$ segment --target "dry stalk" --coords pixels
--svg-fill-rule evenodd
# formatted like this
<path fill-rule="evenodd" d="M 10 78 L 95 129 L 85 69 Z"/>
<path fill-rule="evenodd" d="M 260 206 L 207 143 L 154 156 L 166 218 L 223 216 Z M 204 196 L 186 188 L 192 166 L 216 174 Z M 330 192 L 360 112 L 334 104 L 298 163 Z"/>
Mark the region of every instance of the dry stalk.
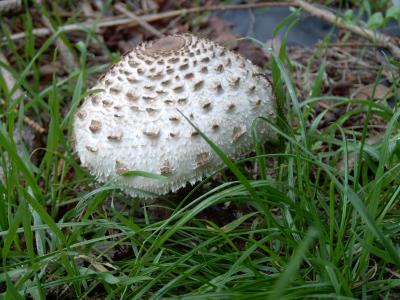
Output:
<path fill-rule="evenodd" d="M 1 74 L 3 78 L 8 91 L 12 91 L 12 90 L 16 84 L 16 82 L 14 78 L 10 72 L 7 69 L 0 67 L 0 74 Z M 26 116 L 24 116 L 24 120 L 23 118 L 24 123 L 40 134 L 42 134 L 46 131 L 43 127 L 33 120 Z M 14 101 L 25 94 L 20 88 L 17 88 L 11 98 L 12 101 Z M 6 58 L 3 54 L 4 53 L 0 52 L 0 61 L 5 64 L 9 65 L 9 64 Z"/>
<path fill-rule="evenodd" d="M 141 26 L 149 32 L 155 36 L 159 37 L 160 38 L 164 36 L 162 33 L 153 26 L 148 23 L 147 21 L 143 20 L 142 19 L 142 18 L 129 11 L 123 4 L 117 3 L 114 7 L 120 12 L 124 14 L 128 17 L 135 21 Z"/>
<path fill-rule="evenodd" d="M 174 10 L 160 13 L 145 15 L 140 17 L 142 21 L 149 23 L 164 19 L 172 18 L 188 14 L 200 13 L 208 11 L 233 10 L 238 10 L 250 8 L 289 6 L 293 4 L 293 1 L 284 1 L 282 2 L 272 2 L 252 3 L 237 5 L 223 5 L 215 6 L 197 7 L 185 9 Z M 127 26 L 137 26 L 141 24 L 129 17 L 122 16 L 118 16 L 100 20 L 84 22 L 77 24 L 71 24 L 57 27 L 61 32 L 84 31 L 88 28 L 95 30 L 108 27 L 124 25 Z M 37 28 L 32 31 L 35 36 L 41 37 L 50 35 L 53 32 L 47 28 Z M 10 36 L 10 39 L 15 40 L 25 38 L 26 34 L 24 31 Z"/>
<path fill-rule="evenodd" d="M 0 15 L 3 15 L 17 12 L 21 10 L 22 5 L 22 1 L 20 0 L 3 0 L 1 1 L 0 2 Z"/>
<path fill-rule="evenodd" d="M 176 10 L 160 13 L 145 15 L 139 17 L 129 12 L 129 17 L 121 16 L 111 18 L 103 19 L 99 21 L 90 21 L 77 24 L 71 24 L 58 27 L 62 32 L 79 31 L 83 31 L 87 28 L 92 28 L 96 30 L 107 27 L 124 25 L 125 26 L 136 26 L 140 25 L 155 34 L 155 31 L 148 26 L 150 22 L 166 19 L 189 14 L 199 13 L 207 11 L 230 10 L 237 10 L 251 8 L 286 6 L 292 6 L 301 8 L 308 13 L 340 27 L 348 30 L 355 34 L 359 35 L 373 42 L 378 46 L 389 49 L 395 57 L 400 58 L 400 49 L 393 41 L 393 37 L 380 33 L 352 24 L 346 24 L 342 18 L 325 9 L 308 3 L 303 0 L 294 0 L 292 1 L 270 2 L 253 3 L 234 5 L 225 5 L 198 7 Z M 32 31 L 37 36 L 48 36 L 53 32 L 48 28 L 39 28 Z M 16 40 L 26 37 L 26 32 L 11 35 L 11 40 Z M 126 10 L 123 14 L 127 15 Z"/>
<path fill-rule="evenodd" d="M 63 40 L 59 37 L 57 37 L 55 41 L 57 47 L 59 51 L 60 55 L 65 67 L 67 67 L 67 69 L 74 70 L 78 69 L 78 64 L 73 54 L 68 48 L 68 47 Z M 41 17 L 42 21 L 51 32 L 52 33 L 56 32 L 55 31 L 53 27 L 53 26 L 47 16 L 41 13 Z M 42 4 L 40 0 L 36 1 L 36 2 L 38 6 L 42 5 Z"/>

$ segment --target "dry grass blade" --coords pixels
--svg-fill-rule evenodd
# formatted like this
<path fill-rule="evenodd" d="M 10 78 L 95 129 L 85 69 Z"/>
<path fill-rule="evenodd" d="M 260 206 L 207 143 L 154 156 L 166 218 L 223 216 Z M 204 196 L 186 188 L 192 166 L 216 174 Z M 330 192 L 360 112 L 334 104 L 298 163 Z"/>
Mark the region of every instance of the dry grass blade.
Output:
<path fill-rule="evenodd" d="M 0 73 L 2 76 L 5 82 L 8 91 L 12 90 L 16 84 L 16 82 L 13 76 L 12 75 L 7 69 L 0 67 Z M 46 131 L 43 127 L 33 120 L 26 116 L 24 116 L 24 123 L 26 124 L 40 134 L 42 134 Z M 24 95 L 24 92 L 19 88 L 17 88 L 11 98 L 14 101 L 20 97 Z M 9 63 L 6 58 L 2 52 L 0 52 L 0 61 L 4 64 L 9 65 Z"/>
<path fill-rule="evenodd" d="M 272 2 L 252 3 L 237 5 L 223 5 L 213 6 L 197 7 L 175 10 L 159 13 L 141 16 L 141 20 L 148 23 L 164 19 L 167 19 L 188 14 L 200 13 L 208 11 L 233 10 L 267 7 L 288 6 L 293 5 L 293 2 L 289 1 L 283 2 Z M 96 21 L 91 21 L 78 24 L 72 24 L 61 26 L 58 29 L 62 32 L 83 31 L 87 28 L 92 28 L 96 30 L 103 28 L 114 26 L 124 25 L 132 27 L 140 25 L 137 20 L 130 18 L 132 17 L 119 16 Z M 37 28 L 32 31 L 35 36 L 41 37 L 50 35 L 53 32 L 47 28 Z M 10 36 L 11 41 L 25 38 L 26 34 L 24 31 Z"/>
<path fill-rule="evenodd" d="M 136 15 L 132 12 L 128 11 L 126 7 L 122 4 L 119 3 L 115 5 L 115 8 L 120 12 L 124 14 L 128 17 L 137 22 L 141 26 L 145 29 L 152 34 L 157 37 L 163 37 L 164 35 L 158 30 L 140 17 Z"/>
<path fill-rule="evenodd" d="M 59 51 L 61 59 L 66 67 L 71 70 L 75 70 L 78 68 L 78 64 L 73 54 L 68 48 L 66 44 L 64 42 L 60 37 L 57 37 L 55 41 L 57 47 Z M 49 30 L 53 33 L 55 32 L 55 29 L 46 15 L 42 14 L 41 17 L 42 21 Z M 41 1 L 36 1 L 37 5 L 42 5 Z"/>
<path fill-rule="evenodd" d="M 6 15 L 4 14 L 14 13 L 20 10 L 22 6 L 22 1 L 20 0 L 2 0 L 4 1 L 0 1 L 0 15 Z"/>

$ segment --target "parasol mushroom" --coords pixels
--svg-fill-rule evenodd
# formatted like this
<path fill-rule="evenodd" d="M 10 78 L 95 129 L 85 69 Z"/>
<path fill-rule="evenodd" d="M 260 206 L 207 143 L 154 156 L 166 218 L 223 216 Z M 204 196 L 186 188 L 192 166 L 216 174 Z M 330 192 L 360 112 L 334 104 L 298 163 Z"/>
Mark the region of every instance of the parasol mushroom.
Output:
<path fill-rule="evenodd" d="M 271 86 L 264 76 L 260 76 L 261 70 L 243 57 L 211 41 L 188 34 L 182 34 L 164 37 L 156 41 L 143 43 L 123 56 L 120 62 L 114 64 L 92 89 L 100 92 L 87 96 L 75 115 L 73 125 L 73 138 L 76 151 L 82 163 L 101 182 L 110 181 L 116 183 L 129 195 L 145 198 L 152 198 L 151 193 L 161 195 L 178 190 L 189 182 L 193 184 L 218 169 L 223 163 L 182 114 L 186 116 L 228 155 L 234 158 L 249 152 L 252 148 L 251 127 L 252 121 L 259 116 L 275 117 L 274 104 Z M 124 176 L 127 172 L 137 170 L 165 176 L 165 180 L 136 176 Z M 265 125 L 259 128 L 263 140 L 268 139 L 268 131 Z"/>

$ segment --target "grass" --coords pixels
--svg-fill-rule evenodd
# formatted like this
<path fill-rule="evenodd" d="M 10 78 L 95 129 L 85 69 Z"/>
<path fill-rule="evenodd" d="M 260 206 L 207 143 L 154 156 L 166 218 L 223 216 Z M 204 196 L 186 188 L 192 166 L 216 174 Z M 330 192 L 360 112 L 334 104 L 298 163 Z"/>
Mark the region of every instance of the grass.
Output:
<path fill-rule="evenodd" d="M 6 44 L 16 63 L 9 70 L 17 79 L 17 87 L 27 91 L 28 102 L 21 98 L 15 100 L 0 76 L 1 95 L 5 103 L 0 106 L 0 165 L 5 177 L 0 183 L 0 235 L 1 259 L 0 292 L 3 299 L 42 299 L 53 297 L 76 299 L 99 297 L 103 299 L 161 299 L 165 298 L 196 299 L 393 299 L 400 297 L 399 202 L 400 184 L 399 141 L 399 106 L 397 97 L 393 109 L 379 101 L 330 97 L 336 108 L 358 103 L 358 109 L 348 112 L 322 130 L 318 126 L 330 109 L 315 115 L 312 108 L 319 100 L 330 98 L 321 94 L 323 64 L 312 86 L 312 97 L 299 102 L 292 80 L 285 48 L 277 55 L 272 52 L 271 70 L 281 117 L 277 123 L 261 117 L 257 122 L 267 122 L 279 138 L 279 145 L 259 145 L 254 131 L 255 155 L 237 162 L 230 160 L 211 140 L 201 134 L 226 164 L 224 172 L 231 172 L 236 179 L 224 182 L 199 196 L 193 191 L 176 207 L 168 208 L 170 217 L 159 219 L 151 208 L 162 204 L 143 205 L 123 194 L 113 185 L 99 186 L 75 160 L 70 142 L 72 116 L 84 96 L 89 79 L 106 66 L 91 64 L 88 45 L 100 43 L 95 33 L 88 29 L 85 39 L 77 44 L 66 41 L 67 49 L 79 56 L 79 68 L 62 79 L 55 74 L 45 80 L 40 76 L 39 67 L 43 61 L 58 61 L 59 55 L 53 43 L 61 34 L 57 31 L 38 47 L 32 34 L 33 24 L 31 15 L 26 11 L 23 16 L 27 42 L 22 51 L 9 38 Z M 22 143 L 15 143 L 15 132 L 24 135 L 23 117 L 28 113 L 43 124 L 48 124 L 48 132 L 42 137 L 46 146 L 29 153 Z M 229 201 L 232 207 L 245 207 L 243 214 L 226 224 L 220 225 L 199 216 L 206 210 Z M 373 115 L 379 115 L 387 125 L 379 143 L 369 144 L 367 140 L 369 121 Z M 366 118 L 361 133 L 343 125 L 354 114 L 363 114 Z M 256 179 L 244 172 L 241 165 L 249 161 L 257 162 L 259 173 Z M 7 25 L 2 24 L 4 38 L 9 37 Z M 396 78 L 391 88 L 395 90 L 399 82 Z M 265 174 L 265 169 L 273 171 L 273 176 Z"/>

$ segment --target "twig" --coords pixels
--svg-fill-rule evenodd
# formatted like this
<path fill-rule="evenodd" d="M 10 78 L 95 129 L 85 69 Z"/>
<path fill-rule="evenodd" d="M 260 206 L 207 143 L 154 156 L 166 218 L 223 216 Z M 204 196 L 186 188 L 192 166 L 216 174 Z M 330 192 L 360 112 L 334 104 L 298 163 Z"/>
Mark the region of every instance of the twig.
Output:
<path fill-rule="evenodd" d="M 385 34 L 380 33 L 354 25 L 345 23 L 344 20 L 331 12 L 308 3 L 302 0 L 295 0 L 291 1 L 273 2 L 252 3 L 236 5 L 227 5 L 198 7 L 176 10 L 160 13 L 140 16 L 140 21 L 138 21 L 139 16 L 131 17 L 120 16 L 96 21 L 83 22 L 78 24 L 71 24 L 57 27 L 61 32 L 84 31 L 88 28 L 92 28 L 96 30 L 107 27 L 120 25 L 131 26 L 135 26 L 142 25 L 143 27 L 144 22 L 148 23 L 164 19 L 172 18 L 188 14 L 200 13 L 207 11 L 232 10 L 238 10 L 252 8 L 268 7 L 287 6 L 292 6 L 301 8 L 308 13 L 338 26 L 338 27 L 346 29 L 369 40 L 378 44 L 378 46 L 389 49 L 395 57 L 400 58 L 400 49 L 393 41 L 392 37 Z M 53 32 L 47 28 L 39 28 L 33 30 L 33 34 L 37 36 L 47 36 Z M 26 32 L 21 32 L 9 36 L 13 40 L 17 40 L 26 37 Z"/>
<path fill-rule="evenodd" d="M 73 54 L 63 40 L 59 37 L 57 37 L 55 41 L 57 47 L 59 51 L 60 55 L 61 58 L 64 63 L 64 65 L 67 69 L 74 70 L 78 69 L 78 65 Z M 42 13 L 41 18 L 46 27 L 53 33 L 55 32 L 53 26 L 50 21 L 46 15 Z M 37 0 L 36 2 L 38 6 L 42 6 L 41 0 Z"/>
<path fill-rule="evenodd" d="M 341 28 L 348 30 L 369 40 L 377 44 L 378 46 L 389 49 L 395 57 L 400 58 L 400 49 L 397 45 L 393 43 L 393 38 L 387 35 L 355 25 L 351 24 L 346 24 L 342 18 L 325 9 L 320 8 L 315 6 L 308 3 L 303 0 L 294 0 L 293 4 L 298 7 L 301 8 L 308 13 L 336 25 Z"/>
<path fill-rule="evenodd" d="M 81 4 L 81 8 L 83 12 L 83 14 L 87 17 L 93 17 L 95 14 L 89 2 L 87 1 L 89 0 L 84 0 Z"/>
<path fill-rule="evenodd" d="M 199 7 L 176 10 L 160 13 L 141 16 L 141 20 L 149 23 L 152 22 L 164 19 L 172 18 L 183 15 L 203 12 L 208 11 L 231 10 L 238 10 L 252 8 L 269 7 L 286 6 L 293 5 L 293 1 L 286 1 L 282 2 L 272 2 L 252 3 L 237 5 L 227 5 Z M 139 26 L 138 22 L 129 17 L 121 16 L 105 19 L 99 21 L 92 21 L 66 25 L 57 27 L 61 32 L 84 31 L 88 28 L 92 28 L 96 30 L 107 27 L 120 25 L 133 26 Z M 39 28 L 37 29 L 33 29 L 32 33 L 37 36 L 41 37 L 50 35 L 52 32 L 47 28 Z M 27 35 L 24 31 L 10 36 L 10 39 L 15 40 L 22 39 Z"/>
<path fill-rule="evenodd" d="M 0 67 L 0 73 L 2 76 L 4 80 L 7 89 L 10 91 L 13 89 L 16 84 L 16 82 L 13 76 L 12 75 L 7 69 Z M 25 115 L 23 121 L 25 121 L 23 122 L 36 131 L 40 134 L 43 134 L 46 130 L 36 122 Z M 11 100 L 14 101 L 25 94 L 23 92 L 20 88 L 17 88 L 12 96 Z M 9 64 L 6 58 L 3 54 L 4 53 L 0 52 L 0 61 L 5 64 L 9 65 Z"/>
<path fill-rule="evenodd" d="M 132 12 L 128 11 L 124 5 L 120 3 L 119 3 L 115 5 L 116 10 L 117 10 L 138 23 L 141 26 L 149 32 L 154 35 L 158 37 L 163 37 L 164 35 L 158 30 L 140 17 L 139 17 Z"/>
<path fill-rule="evenodd" d="M 21 4 L 21 0 L 2 0 L 4 1 L 0 1 L 0 15 L 4 15 L 9 13 L 13 13 L 18 11 L 20 10 L 22 6 Z"/>
<path fill-rule="evenodd" d="M 42 134 L 46 132 L 46 129 L 44 128 L 39 124 L 37 122 L 26 116 L 24 116 L 23 120 L 25 124 L 26 124 L 30 127 L 35 131 L 39 133 L 40 134 Z"/>
<path fill-rule="evenodd" d="M 5 68 L 2 68 L 0 65 L 0 72 L 2 75 L 6 86 L 9 92 L 10 91 L 15 87 L 16 82 L 11 73 Z M 12 97 L 12 101 L 13 100 L 20 98 L 23 94 L 21 90 L 17 88 Z M 0 52 L 0 60 L 3 64 L 10 65 L 8 61 L 2 52 Z"/>

